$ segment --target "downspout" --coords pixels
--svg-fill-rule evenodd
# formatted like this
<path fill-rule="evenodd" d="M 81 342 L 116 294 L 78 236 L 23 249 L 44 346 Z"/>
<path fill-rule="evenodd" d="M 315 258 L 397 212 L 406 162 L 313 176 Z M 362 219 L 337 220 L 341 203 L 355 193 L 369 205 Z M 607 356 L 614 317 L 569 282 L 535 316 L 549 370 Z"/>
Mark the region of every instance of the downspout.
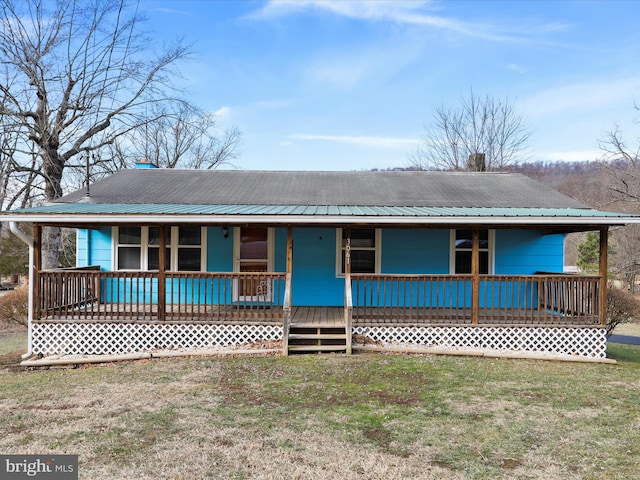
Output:
<path fill-rule="evenodd" d="M 29 282 L 28 305 L 28 349 L 26 353 L 21 356 L 24 360 L 33 354 L 32 350 L 33 306 L 33 298 L 34 266 L 34 239 L 20 230 L 16 222 L 9 222 L 10 231 L 26 244 L 29 246 Z"/>

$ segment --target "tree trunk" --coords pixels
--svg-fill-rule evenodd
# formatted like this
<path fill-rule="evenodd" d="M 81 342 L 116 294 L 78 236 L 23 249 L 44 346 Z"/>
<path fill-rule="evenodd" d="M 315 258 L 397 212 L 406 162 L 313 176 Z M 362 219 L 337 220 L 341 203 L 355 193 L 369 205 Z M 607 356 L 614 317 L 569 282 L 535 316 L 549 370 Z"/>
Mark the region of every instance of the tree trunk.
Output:
<path fill-rule="evenodd" d="M 43 171 L 45 179 L 45 197 L 47 202 L 54 201 L 62 196 L 62 188 L 61 186 L 64 167 L 64 161 L 55 148 L 54 146 L 46 149 L 42 149 L 41 154 L 43 158 Z M 43 251 L 42 256 L 42 269 L 54 269 L 59 267 L 59 253 L 61 242 L 61 227 L 45 227 L 43 230 L 42 247 Z"/>
<path fill-rule="evenodd" d="M 54 269 L 58 267 L 58 261 L 61 238 L 61 227 L 43 227 L 42 248 L 42 269 Z"/>

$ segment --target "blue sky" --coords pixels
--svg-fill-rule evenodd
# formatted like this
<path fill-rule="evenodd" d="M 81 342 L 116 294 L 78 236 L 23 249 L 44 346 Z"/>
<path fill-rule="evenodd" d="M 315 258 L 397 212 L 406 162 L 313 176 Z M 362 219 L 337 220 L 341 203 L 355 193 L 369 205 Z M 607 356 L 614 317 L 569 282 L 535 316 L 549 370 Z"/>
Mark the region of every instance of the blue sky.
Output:
<path fill-rule="evenodd" d="M 530 142 L 531 160 L 595 160 L 600 154 L 598 143 L 617 123 L 630 143 L 639 137 L 634 101 L 640 105 L 640 1 L 381 1 L 196 1 L 142 0 L 139 7 L 148 16 L 149 26 L 163 41 L 178 38 L 195 42 L 193 59 L 182 67 L 182 83 L 195 103 L 205 110 L 219 113 L 220 128 L 235 124 L 244 135 L 235 166 L 246 169 L 331 170 L 356 170 L 407 166 L 438 105 L 455 106 L 472 88 L 475 95 L 509 98 L 533 133 Z"/>

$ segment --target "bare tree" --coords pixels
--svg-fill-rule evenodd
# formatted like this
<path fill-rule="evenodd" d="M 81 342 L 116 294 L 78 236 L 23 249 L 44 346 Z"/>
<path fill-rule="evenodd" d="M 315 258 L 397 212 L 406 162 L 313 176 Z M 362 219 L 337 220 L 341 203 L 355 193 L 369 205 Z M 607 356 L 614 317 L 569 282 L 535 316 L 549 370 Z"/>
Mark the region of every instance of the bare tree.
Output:
<path fill-rule="evenodd" d="M 185 104 L 162 106 L 149 122 L 122 138 L 112 151 L 114 158 L 119 158 L 126 164 L 132 159 L 146 158 L 159 167 L 166 168 L 210 169 L 232 162 L 236 157 L 240 136 L 239 128 L 231 127 L 219 137 L 216 130 L 217 120 L 214 114 L 206 113 L 191 105 Z"/>
<path fill-rule="evenodd" d="M 635 147 L 629 146 L 626 142 L 620 127 L 616 125 L 600 142 L 600 148 L 604 154 L 604 158 L 607 162 L 607 171 L 611 178 L 610 188 L 612 193 L 616 199 L 631 203 L 640 206 L 640 140 Z M 635 110 L 640 112 L 640 107 L 634 105 Z"/>
<path fill-rule="evenodd" d="M 432 126 L 426 130 L 423 142 L 411 159 L 413 166 L 422 169 L 463 170 L 482 170 L 497 171 L 506 170 L 525 159 L 528 140 L 531 134 L 525 124 L 524 118 L 518 114 L 509 99 L 497 99 L 491 96 L 477 97 L 471 89 L 469 97 L 462 97 L 459 107 L 453 108 L 442 105 L 435 108 Z M 484 154 L 484 162 L 475 160 L 482 158 L 477 154 Z"/>
<path fill-rule="evenodd" d="M 9 82 L 0 84 L 0 94 L 3 98 L 0 114 L 22 142 L 14 155 L 14 171 L 37 175 L 41 182 L 45 201 L 51 201 L 63 195 L 65 170 L 84 166 L 83 156 L 99 162 L 100 157 L 91 154 L 111 144 L 119 137 L 148 121 L 146 113 L 151 105 L 176 100 L 176 91 L 171 88 L 172 68 L 190 53 L 190 47 L 181 42 L 155 53 L 150 50 L 151 40 L 139 29 L 143 20 L 137 10 L 137 5 L 124 0 L 0 0 L 0 55 L 2 74 Z M 56 267 L 60 236 L 58 230 L 44 234 L 43 264 L 48 267 Z"/>
<path fill-rule="evenodd" d="M 610 202 L 608 207 L 620 212 L 631 213 L 640 213 L 640 139 L 635 139 L 636 146 L 627 143 L 620 127 L 616 125 L 600 142 L 600 146 L 605 162 L 604 170 L 608 176 L 607 186 L 609 190 Z M 640 230 L 637 225 L 628 225 L 614 231 L 616 242 L 619 247 L 619 254 L 613 257 L 611 263 L 611 270 L 617 275 L 625 279 L 631 291 L 635 293 L 636 285 L 636 279 L 640 273 Z M 634 105 L 636 112 L 640 112 L 640 106 Z"/>

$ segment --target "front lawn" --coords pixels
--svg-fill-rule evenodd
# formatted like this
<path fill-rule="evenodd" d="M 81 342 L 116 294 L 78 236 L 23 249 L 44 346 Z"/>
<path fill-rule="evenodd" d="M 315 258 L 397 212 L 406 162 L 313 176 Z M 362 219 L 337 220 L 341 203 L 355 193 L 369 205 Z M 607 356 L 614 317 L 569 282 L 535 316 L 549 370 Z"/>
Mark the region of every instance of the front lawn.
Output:
<path fill-rule="evenodd" d="M 64 453 L 80 455 L 80 478 L 93 479 L 361 479 L 431 478 L 438 479 L 569 479 L 636 478 L 640 469 L 640 347 L 609 345 L 609 353 L 620 365 L 584 364 L 522 360 L 370 354 L 243 358 L 190 358 L 141 361 L 88 367 L 0 373 L 0 451 L 4 453 Z"/>

